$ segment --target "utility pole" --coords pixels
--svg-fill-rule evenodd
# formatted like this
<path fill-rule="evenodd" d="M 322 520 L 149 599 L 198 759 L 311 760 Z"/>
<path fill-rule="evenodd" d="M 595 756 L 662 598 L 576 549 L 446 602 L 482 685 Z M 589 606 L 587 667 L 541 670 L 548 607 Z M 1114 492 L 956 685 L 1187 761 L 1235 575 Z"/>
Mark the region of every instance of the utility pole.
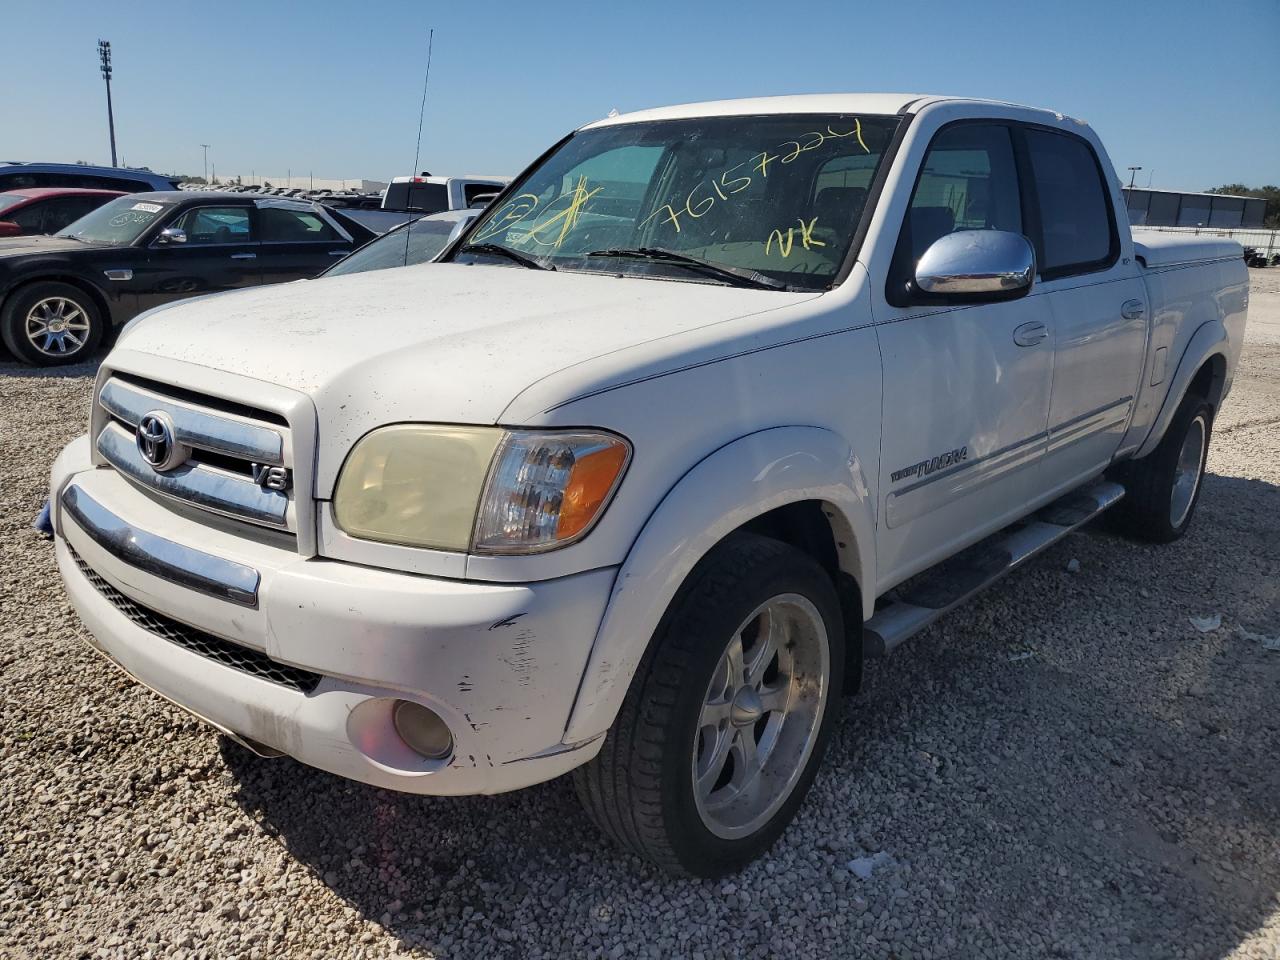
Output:
<path fill-rule="evenodd" d="M 110 42 L 99 39 L 97 44 L 100 58 L 100 69 L 105 82 L 107 99 L 109 131 L 111 154 L 111 162 L 113 167 L 117 166 L 116 138 L 115 138 L 111 86 L 112 70 Z"/>
<path fill-rule="evenodd" d="M 209 173 L 207 151 L 211 145 L 203 143 L 199 145 L 202 146 L 204 153 L 204 166 L 203 171 L 206 187 L 208 184 L 208 177 Z"/>
<path fill-rule="evenodd" d="M 1134 179 L 1137 172 L 1144 168 L 1140 166 L 1130 166 L 1127 168 L 1131 174 L 1129 189 L 1133 189 L 1134 185 Z"/>

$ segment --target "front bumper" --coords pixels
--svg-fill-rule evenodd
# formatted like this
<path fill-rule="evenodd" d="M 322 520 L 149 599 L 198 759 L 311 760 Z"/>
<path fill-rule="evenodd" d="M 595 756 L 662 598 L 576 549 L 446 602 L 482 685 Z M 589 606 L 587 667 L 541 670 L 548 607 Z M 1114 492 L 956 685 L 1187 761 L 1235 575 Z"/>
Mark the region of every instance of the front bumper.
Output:
<path fill-rule="evenodd" d="M 253 539 L 222 525 L 208 524 L 162 504 L 111 470 L 91 466 L 87 438 L 70 444 L 54 465 L 52 494 L 57 560 L 71 601 L 93 636 L 92 644 L 132 676 L 176 704 L 235 737 L 333 773 L 389 789 L 443 795 L 503 792 L 550 779 L 592 758 L 603 740 L 568 745 L 561 740 L 616 571 L 600 570 L 533 584 L 485 584 L 402 574 L 318 558 L 306 559 L 271 538 Z M 429 760 L 408 749 L 392 726 L 391 711 L 397 699 L 416 700 L 438 713 L 450 727 L 456 748 L 445 760 Z M 203 643 L 174 642 L 191 634 Z M 310 683 L 287 678 L 315 674 Z"/>

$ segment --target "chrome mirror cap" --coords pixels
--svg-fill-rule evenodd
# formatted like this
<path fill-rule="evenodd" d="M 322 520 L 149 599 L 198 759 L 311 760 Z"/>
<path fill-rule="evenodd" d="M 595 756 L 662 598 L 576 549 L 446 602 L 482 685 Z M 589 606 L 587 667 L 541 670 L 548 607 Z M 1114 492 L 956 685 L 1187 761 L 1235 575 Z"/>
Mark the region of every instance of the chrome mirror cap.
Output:
<path fill-rule="evenodd" d="M 170 227 L 162 230 L 155 241 L 159 244 L 179 244 L 187 242 L 187 235 L 183 230 Z"/>
<path fill-rule="evenodd" d="M 913 284 L 920 293 L 943 297 L 957 296 L 975 299 L 1011 299 L 1029 292 L 1036 273 L 1035 254 L 1031 245 L 1023 235 L 1009 231 L 989 230 L 962 230 L 945 235 L 929 246 L 917 263 Z"/>

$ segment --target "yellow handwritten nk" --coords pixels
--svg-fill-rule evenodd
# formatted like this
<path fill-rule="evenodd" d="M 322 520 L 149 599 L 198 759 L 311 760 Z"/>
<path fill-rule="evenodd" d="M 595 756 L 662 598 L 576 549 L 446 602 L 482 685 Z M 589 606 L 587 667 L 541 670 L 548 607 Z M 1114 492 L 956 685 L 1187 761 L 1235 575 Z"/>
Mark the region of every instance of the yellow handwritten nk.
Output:
<path fill-rule="evenodd" d="M 779 228 L 774 230 L 769 234 L 766 244 L 766 255 L 770 255 L 773 243 L 776 238 L 780 254 L 784 258 L 789 257 L 794 241 L 795 227 L 789 227 L 784 235 Z M 815 247 L 825 247 L 826 243 L 814 237 L 812 233 L 819 217 L 815 217 L 806 222 L 803 218 L 798 218 L 801 242 L 804 249 L 811 249 Z"/>

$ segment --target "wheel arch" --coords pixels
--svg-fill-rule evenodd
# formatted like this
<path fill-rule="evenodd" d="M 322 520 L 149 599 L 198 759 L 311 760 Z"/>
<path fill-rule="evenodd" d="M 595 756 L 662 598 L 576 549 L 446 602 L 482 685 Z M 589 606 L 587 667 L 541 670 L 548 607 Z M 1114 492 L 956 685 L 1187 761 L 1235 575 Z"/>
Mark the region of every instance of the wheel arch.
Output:
<path fill-rule="evenodd" d="M 1218 321 L 1208 321 L 1201 325 L 1190 338 L 1172 378 L 1159 412 L 1145 440 L 1133 456 L 1137 459 L 1144 457 L 1153 451 L 1165 434 L 1176 412 L 1187 394 L 1194 391 L 1204 396 L 1217 413 L 1227 388 L 1229 365 L 1228 355 L 1229 339 L 1224 325 Z"/>
<path fill-rule="evenodd" d="M 62 283 L 78 288 L 92 299 L 102 318 L 105 322 L 104 336 L 108 334 L 115 324 L 110 302 L 104 292 L 91 282 L 77 274 L 53 273 L 22 277 L 6 290 L 0 300 L 0 311 L 4 310 L 13 297 L 34 284 L 47 282 Z"/>
<path fill-rule="evenodd" d="M 608 730 L 662 617 L 695 565 L 730 534 L 744 529 L 780 539 L 812 555 L 833 578 L 846 612 L 859 618 L 855 626 L 860 637 L 861 617 L 874 601 L 874 503 L 861 463 L 844 439 L 830 430 L 807 426 L 774 427 L 735 440 L 706 457 L 675 483 L 647 520 L 619 570 L 566 727 L 565 743 L 587 739 Z M 859 663 L 860 646 L 849 651 Z"/>

